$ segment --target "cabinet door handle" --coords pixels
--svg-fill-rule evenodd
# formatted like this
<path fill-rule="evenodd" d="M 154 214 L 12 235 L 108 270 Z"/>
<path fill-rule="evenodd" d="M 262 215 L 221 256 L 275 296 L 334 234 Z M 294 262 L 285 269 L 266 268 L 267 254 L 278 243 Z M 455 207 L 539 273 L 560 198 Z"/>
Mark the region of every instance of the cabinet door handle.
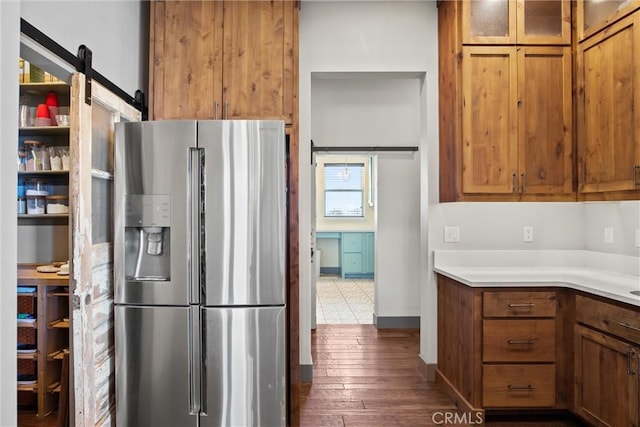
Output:
<path fill-rule="evenodd" d="M 534 389 L 534 388 L 531 384 L 525 385 L 513 385 L 509 384 L 508 387 L 508 389 L 513 391 L 522 390 L 527 390 L 529 391 Z"/>
<path fill-rule="evenodd" d="M 514 172 L 512 175 L 512 192 L 517 192 L 517 174 Z"/>
<path fill-rule="evenodd" d="M 634 348 L 630 348 L 628 349 L 627 358 L 627 374 L 630 375 L 635 375 L 635 373 L 632 368 L 632 360 L 635 360 L 635 356 L 636 352 Z"/>
<path fill-rule="evenodd" d="M 217 120 L 218 120 L 219 116 L 218 114 L 219 106 L 219 102 L 216 101 L 215 104 L 215 112 L 214 119 Z"/>
<path fill-rule="evenodd" d="M 640 332 L 640 328 L 635 327 L 629 324 L 624 322 L 620 322 L 619 325 L 625 328 L 630 329 L 636 332 Z"/>
<path fill-rule="evenodd" d="M 508 344 L 513 345 L 520 345 L 524 344 L 528 345 L 532 345 L 535 343 L 535 339 L 522 340 L 518 340 L 510 339 L 507 342 Z"/>
<path fill-rule="evenodd" d="M 229 102 L 225 102 L 224 105 L 224 118 L 225 120 L 228 119 L 228 116 Z"/>
<path fill-rule="evenodd" d="M 531 308 L 535 307 L 535 304 L 533 303 L 510 303 L 509 306 L 511 308 Z"/>
<path fill-rule="evenodd" d="M 526 175 L 525 173 L 521 173 L 521 193 L 527 192 L 526 191 Z"/>
<path fill-rule="evenodd" d="M 640 170 L 640 165 L 634 165 L 633 168 L 633 186 L 635 189 L 638 185 L 639 180 L 638 177 Z"/>

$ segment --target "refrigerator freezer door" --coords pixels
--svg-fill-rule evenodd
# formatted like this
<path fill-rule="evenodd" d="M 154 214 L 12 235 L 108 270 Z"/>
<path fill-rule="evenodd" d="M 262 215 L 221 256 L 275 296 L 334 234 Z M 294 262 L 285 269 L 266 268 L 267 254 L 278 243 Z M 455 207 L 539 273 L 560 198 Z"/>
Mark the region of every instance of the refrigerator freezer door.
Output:
<path fill-rule="evenodd" d="M 286 422 L 285 327 L 285 307 L 238 308 L 203 308 L 204 338 L 205 342 L 203 352 L 206 370 L 203 375 L 206 379 L 203 389 L 202 417 L 200 419 L 200 427 L 227 426 L 267 426 L 271 427 L 284 426 Z"/>
<path fill-rule="evenodd" d="M 191 169 L 198 169 L 199 165 L 194 164 L 194 152 L 196 148 L 196 121 L 161 121 L 157 122 L 118 123 L 116 127 L 115 156 L 115 241 L 114 251 L 115 279 L 115 302 L 122 304 L 167 305 L 185 305 L 199 302 L 199 291 L 194 291 L 192 276 L 200 254 L 198 243 L 192 245 L 191 232 L 193 219 L 187 206 L 194 190 L 189 176 Z"/>
<path fill-rule="evenodd" d="M 198 147 L 204 149 L 205 165 L 204 170 L 205 206 L 204 224 L 206 260 L 204 304 L 208 306 L 253 305 L 282 305 L 285 300 L 286 222 L 286 151 L 284 135 L 284 122 L 280 121 L 198 121 Z"/>
<path fill-rule="evenodd" d="M 116 426 L 155 427 L 197 426 L 199 384 L 193 384 L 193 355 L 190 337 L 198 336 L 198 328 L 194 331 L 191 312 L 199 308 L 172 307 L 115 306 L 116 323 L 115 338 L 116 360 Z"/>

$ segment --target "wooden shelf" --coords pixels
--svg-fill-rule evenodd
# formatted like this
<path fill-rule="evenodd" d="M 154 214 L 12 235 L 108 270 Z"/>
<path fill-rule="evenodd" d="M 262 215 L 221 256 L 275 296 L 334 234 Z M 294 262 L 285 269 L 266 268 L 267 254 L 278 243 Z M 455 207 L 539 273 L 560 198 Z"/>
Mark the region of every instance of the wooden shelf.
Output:
<path fill-rule="evenodd" d="M 19 128 L 19 136 L 36 136 L 59 135 L 63 135 L 68 134 L 70 130 L 70 126 L 46 126 L 38 127 L 35 126 L 31 127 L 23 127 Z"/>
<path fill-rule="evenodd" d="M 19 214 L 16 216 L 20 219 L 33 219 L 52 218 L 68 218 L 70 214 Z"/>
<path fill-rule="evenodd" d="M 69 320 L 61 319 L 57 319 L 48 323 L 48 328 L 69 328 L 70 324 Z"/>
<path fill-rule="evenodd" d="M 37 359 L 39 352 L 37 351 L 33 353 L 17 353 L 17 359 L 24 360 L 33 360 Z"/>
<path fill-rule="evenodd" d="M 69 170 L 41 170 L 37 171 L 18 171 L 18 175 L 20 176 L 24 175 L 25 176 L 39 175 L 37 176 L 44 175 L 67 175 L 69 174 Z"/>
<path fill-rule="evenodd" d="M 58 82 L 39 82 L 21 83 L 19 87 L 20 91 L 20 95 L 45 95 L 51 91 L 55 92 L 57 95 L 61 96 L 68 97 L 70 92 L 70 85 L 63 81 Z"/>
<path fill-rule="evenodd" d="M 57 350 L 49 353 L 48 355 L 47 353 L 47 360 L 63 360 L 64 356 L 64 355 L 69 353 L 69 349 L 60 349 L 62 350 Z"/>
<path fill-rule="evenodd" d="M 56 381 L 48 386 L 47 388 L 47 392 L 52 393 L 59 393 L 61 388 L 61 385 L 59 381 Z"/>
<path fill-rule="evenodd" d="M 69 296 L 69 292 L 58 289 L 56 289 L 49 291 L 47 294 L 48 297 L 67 297 Z"/>
<path fill-rule="evenodd" d="M 41 264 L 18 264 L 17 280 L 20 285 L 29 286 L 69 286 L 69 276 L 61 276 L 56 273 L 43 273 L 37 272 L 36 267 Z"/>
<path fill-rule="evenodd" d="M 22 322 L 17 322 L 17 327 L 22 328 L 28 328 L 37 329 L 37 321 L 32 323 Z"/>
<path fill-rule="evenodd" d="M 26 391 L 37 392 L 38 388 L 37 382 L 36 384 L 25 384 L 27 385 L 19 384 L 17 386 L 17 391 Z"/>

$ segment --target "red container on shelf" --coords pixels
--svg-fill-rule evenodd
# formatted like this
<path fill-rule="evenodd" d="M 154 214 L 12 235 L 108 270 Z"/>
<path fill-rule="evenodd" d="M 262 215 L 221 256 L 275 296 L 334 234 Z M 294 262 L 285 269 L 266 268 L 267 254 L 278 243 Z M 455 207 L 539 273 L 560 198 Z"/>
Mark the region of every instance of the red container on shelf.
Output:
<path fill-rule="evenodd" d="M 46 97 L 45 104 L 48 106 L 53 106 L 57 107 L 59 106 L 58 101 L 57 94 L 54 92 L 48 92 L 47 96 Z"/>
<path fill-rule="evenodd" d="M 49 92 L 46 97 L 45 104 L 47 105 L 49 112 L 49 117 L 51 121 L 50 125 L 57 126 L 56 115 L 58 115 L 58 100 L 56 92 Z"/>
<path fill-rule="evenodd" d="M 40 104 L 37 106 L 36 113 L 36 118 L 45 118 L 49 119 L 50 118 L 48 106 L 45 104 Z"/>

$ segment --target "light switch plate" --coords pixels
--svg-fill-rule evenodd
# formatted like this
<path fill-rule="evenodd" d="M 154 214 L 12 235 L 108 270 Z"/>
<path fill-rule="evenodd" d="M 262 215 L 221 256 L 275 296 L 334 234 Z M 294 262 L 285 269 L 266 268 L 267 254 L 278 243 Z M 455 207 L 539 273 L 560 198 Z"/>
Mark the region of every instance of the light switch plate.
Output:
<path fill-rule="evenodd" d="M 447 243 L 456 243 L 460 242 L 460 231 L 459 227 L 445 226 L 444 229 L 444 242 Z"/>
<path fill-rule="evenodd" d="M 614 228 L 612 227 L 605 227 L 604 230 L 604 243 L 607 244 L 614 244 Z"/>

